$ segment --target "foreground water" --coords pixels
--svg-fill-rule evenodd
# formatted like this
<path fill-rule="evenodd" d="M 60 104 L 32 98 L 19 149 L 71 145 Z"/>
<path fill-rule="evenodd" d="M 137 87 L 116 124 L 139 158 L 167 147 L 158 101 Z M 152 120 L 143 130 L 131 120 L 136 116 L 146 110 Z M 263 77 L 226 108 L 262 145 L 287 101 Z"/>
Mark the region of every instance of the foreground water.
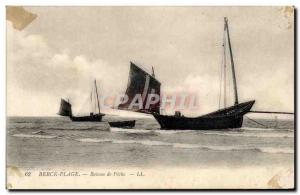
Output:
<path fill-rule="evenodd" d="M 110 128 L 107 122 L 95 123 L 91 122 L 77 123 L 71 122 L 68 118 L 58 117 L 9 117 L 7 121 L 7 164 L 20 167 L 30 168 L 74 166 L 87 167 L 91 166 L 108 167 L 156 167 L 160 166 L 177 167 L 183 166 L 204 167 L 229 167 L 233 168 L 255 166 L 267 167 L 277 166 L 292 167 L 294 160 L 294 120 L 258 120 L 268 128 L 264 127 L 246 119 L 242 128 L 229 130 L 209 131 L 182 130 L 178 131 L 172 130 L 161 130 L 155 120 L 151 118 L 138 118 L 134 129 Z M 117 118 L 107 118 L 113 120 Z"/>

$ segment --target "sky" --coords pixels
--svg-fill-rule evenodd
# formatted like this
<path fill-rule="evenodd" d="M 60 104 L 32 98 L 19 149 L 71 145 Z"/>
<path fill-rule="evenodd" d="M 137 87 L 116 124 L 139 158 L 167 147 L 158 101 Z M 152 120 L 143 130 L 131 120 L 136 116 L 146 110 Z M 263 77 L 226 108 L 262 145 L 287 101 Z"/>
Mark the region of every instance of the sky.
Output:
<path fill-rule="evenodd" d="M 220 72 L 222 60 L 222 47 L 224 24 L 224 16 L 228 17 L 231 40 L 235 64 L 239 101 L 256 100 L 253 110 L 281 111 L 293 112 L 294 108 L 294 36 L 293 13 L 288 8 L 282 7 L 23 7 L 38 16 L 24 29 L 20 31 L 13 28 L 11 22 L 7 21 L 7 116 L 55 116 L 59 108 L 60 98 L 69 98 L 74 105 L 75 113 L 85 107 L 93 79 L 98 79 L 100 94 L 122 94 L 126 90 L 130 61 L 134 62 L 150 73 L 154 66 L 156 78 L 162 83 L 161 90 L 164 94 L 197 94 L 198 108 L 193 110 L 184 110 L 183 113 L 188 116 L 196 116 L 218 109 L 220 78 Z M 228 105 L 233 104 L 233 94 L 230 73 L 228 71 L 229 83 L 228 91 L 229 97 Z M 106 112 L 119 113 L 115 110 L 108 110 Z M 174 110 L 168 113 L 173 114 Z"/>

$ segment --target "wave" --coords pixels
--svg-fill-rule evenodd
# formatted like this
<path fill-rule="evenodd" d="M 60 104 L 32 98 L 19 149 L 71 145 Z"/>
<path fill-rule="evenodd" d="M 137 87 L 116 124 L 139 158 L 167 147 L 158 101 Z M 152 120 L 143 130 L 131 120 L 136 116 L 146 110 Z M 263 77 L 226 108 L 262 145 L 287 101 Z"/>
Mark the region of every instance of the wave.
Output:
<path fill-rule="evenodd" d="M 243 132 L 239 133 L 232 133 L 210 132 L 202 132 L 203 134 L 208 135 L 228 136 L 239 137 L 246 137 L 267 138 L 293 138 L 294 136 L 293 134 L 289 134 L 275 133 L 247 133 Z"/>
<path fill-rule="evenodd" d="M 60 127 L 56 127 L 50 126 L 52 127 L 42 126 L 36 126 L 32 127 L 26 126 L 22 126 L 24 127 L 8 127 L 11 129 L 28 130 L 60 130 L 60 131 L 67 130 L 85 131 L 91 130 L 104 131 L 109 131 L 109 127 L 101 127 L 96 126 L 88 127 L 75 127 L 77 126 L 64 127 L 58 126 Z"/>
<path fill-rule="evenodd" d="M 115 128 L 111 128 L 111 131 L 114 132 L 132 133 L 141 134 L 157 134 L 155 133 L 162 134 L 171 134 L 190 133 L 196 133 L 208 135 L 228 136 L 240 137 L 244 137 L 271 138 L 292 138 L 295 136 L 292 134 L 268 132 L 262 133 L 258 133 L 252 132 L 252 133 L 240 131 L 241 130 L 231 131 L 213 131 L 185 130 L 155 130 L 135 129 L 127 129 Z M 258 131 L 259 128 L 254 128 Z"/>
<path fill-rule="evenodd" d="M 128 129 L 116 128 L 112 127 L 109 129 L 113 132 L 117 132 L 130 133 L 153 133 L 153 130 L 136 129 Z"/>
<path fill-rule="evenodd" d="M 73 131 L 71 130 L 76 131 L 89 131 L 93 130 L 98 131 L 109 131 L 109 128 L 104 128 L 93 126 L 95 127 L 73 127 L 63 128 L 59 127 L 57 128 L 53 127 L 45 128 L 41 128 L 44 130 L 68 130 Z"/>
<path fill-rule="evenodd" d="M 154 132 L 161 134 L 174 134 L 183 133 L 196 132 L 200 132 L 197 130 L 154 130 Z"/>
<path fill-rule="evenodd" d="M 176 148 L 187 149 L 201 149 L 205 150 L 224 151 L 246 151 L 244 150 L 252 151 L 256 151 L 265 153 L 280 154 L 278 153 L 289 154 L 293 154 L 294 150 L 291 148 L 282 148 L 266 147 L 244 146 L 212 146 L 196 144 L 175 143 L 159 141 L 149 140 L 128 140 L 108 139 L 86 138 L 82 138 L 84 139 L 75 139 L 78 141 L 83 142 L 100 143 L 109 142 L 115 144 L 139 144 L 149 146 L 164 146 Z"/>
<path fill-rule="evenodd" d="M 155 133 L 164 134 L 173 134 L 182 133 L 193 132 L 197 132 L 197 130 L 152 130 L 148 129 L 150 130 L 142 129 L 129 129 L 115 128 L 111 128 L 111 131 L 114 132 L 130 133 L 145 134 L 157 134 Z"/>
<path fill-rule="evenodd" d="M 260 137 L 269 138 L 267 137 L 274 138 L 293 138 L 294 136 L 293 134 L 289 134 L 279 133 L 280 132 L 275 133 L 277 131 L 282 131 L 286 132 L 288 131 L 292 131 L 294 130 L 287 129 L 281 130 L 283 129 L 274 129 L 254 128 L 246 128 L 227 130 L 223 131 L 215 130 L 155 130 L 135 129 L 127 129 L 115 128 L 111 128 L 111 131 L 114 132 L 136 133 L 146 134 L 147 133 L 170 134 L 191 133 L 196 133 L 210 135 L 228 136 L 249 137 Z M 255 131 L 259 131 L 260 133 L 251 132 L 251 131 Z M 243 132 L 245 131 L 250 131 L 250 132 Z M 260 132 L 264 131 L 264 133 Z"/>
<path fill-rule="evenodd" d="M 81 142 L 85 142 L 98 143 L 107 142 L 111 142 L 111 140 L 107 139 L 102 139 L 88 138 L 83 138 L 79 139 L 74 139 Z"/>
<path fill-rule="evenodd" d="M 294 154 L 294 149 L 290 148 L 281 148 L 265 147 L 261 147 L 263 148 L 258 148 L 258 150 L 260 150 L 262 152 L 267 153 L 271 153 L 275 154 L 280 153 L 290 154 Z"/>
<path fill-rule="evenodd" d="M 252 131 L 294 131 L 294 129 L 290 129 L 276 128 L 262 128 L 248 127 L 244 127 L 240 128 L 241 130 Z"/>
<path fill-rule="evenodd" d="M 57 136 L 47 135 L 30 134 L 13 134 L 15 135 L 11 135 L 15 137 L 30 138 L 37 138 L 46 139 L 50 139 L 57 138 Z"/>
<path fill-rule="evenodd" d="M 165 142 L 159 141 L 143 140 L 113 140 L 112 143 L 116 143 L 123 144 L 123 143 L 130 144 L 140 144 L 150 146 L 172 146 L 172 143 Z"/>
<path fill-rule="evenodd" d="M 9 123 L 8 128 L 11 129 L 17 129 L 21 130 L 25 129 L 32 130 L 102 130 L 109 131 L 110 128 L 107 122 L 101 122 L 97 123 L 89 122 L 77 123 L 73 122 L 65 122 L 57 121 L 59 122 L 51 123 L 22 123 L 16 124 L 18 123 L 10 124 Z"/>
<path fill-rule="evenodd" d="M 110 142 L 116 144 L 139 144 L 151 146 L 165 146 L 169 145 L 171 146 L 173 144 L 166 142 L 157 141 L 145 140 L 124 140 L 106 139 L 88 138 L 84 138 L 80 139 L 76 139 L 77 141 L 84 142 L 101 143 L 106 142 Z"/>

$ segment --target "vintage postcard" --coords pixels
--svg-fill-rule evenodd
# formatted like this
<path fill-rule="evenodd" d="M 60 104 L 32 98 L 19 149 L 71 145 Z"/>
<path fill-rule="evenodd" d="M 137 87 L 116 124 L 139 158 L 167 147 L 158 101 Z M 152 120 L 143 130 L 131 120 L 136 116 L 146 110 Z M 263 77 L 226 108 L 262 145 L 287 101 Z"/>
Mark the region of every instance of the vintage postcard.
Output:
<path fill-rule="evenodd" d="M 294 6 L 261 7 L 139 6 L 6 6 L 7 88 L 6 170 L 7 180 L 6 187 L 11 190 L 18 189 L 295 189 L 295 140 L 294 109 L 295 103 Z"/>

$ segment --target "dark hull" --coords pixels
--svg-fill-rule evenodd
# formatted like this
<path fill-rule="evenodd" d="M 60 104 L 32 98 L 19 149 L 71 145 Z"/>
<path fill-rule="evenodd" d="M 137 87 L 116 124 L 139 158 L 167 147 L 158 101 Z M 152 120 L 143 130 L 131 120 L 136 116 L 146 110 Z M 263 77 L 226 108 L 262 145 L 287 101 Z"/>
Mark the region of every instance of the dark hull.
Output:
<path fill-rule="evenodd" d="M 243 116 L 248 112 L 249 112 L 255 101 L 251 101 L 242 103 L 214 112 L 199 117 L 191 118 L 192 117 L 177 116 L 161 115 L 157 113 L 152 113 L 153 115 L 160 125 L 162 129 L 185 130 L 185 129 L 196 130 L 211 130 L 220 129 L 239 128 L 242 126 L 243 120 Z"/>
<path fill-rule="evenodd" d="M 135 125 L 135 120 L 131 120 L 129 121 L 119 121 L 109 122 L 109 125 L 112 127 L 127 128 L 133 128 Z"/>
<path fill-rule="evenodd" d="M 79 117 L 71 116 L 70 119 L 75 122 L 101 122 L 102 120 L 102 116 L 103 118 L 104 114 L 96 114 L 98 115 L 86 116 L 81 116 Z"/>
<path fill-rule="evenodd" d="M 74 122 L 101 122 L 104 115 L 104 114 L 99 115 L 97 114 L 98 115 L 88 116 L 82 116 L 78 117 L 72 116 L 69 118 Z M 108 122 L 111 127 L 127 128 L 131 128 L 135 126 L 135 120 L 131 120 L 127 121 L 120 121 Z"/>

